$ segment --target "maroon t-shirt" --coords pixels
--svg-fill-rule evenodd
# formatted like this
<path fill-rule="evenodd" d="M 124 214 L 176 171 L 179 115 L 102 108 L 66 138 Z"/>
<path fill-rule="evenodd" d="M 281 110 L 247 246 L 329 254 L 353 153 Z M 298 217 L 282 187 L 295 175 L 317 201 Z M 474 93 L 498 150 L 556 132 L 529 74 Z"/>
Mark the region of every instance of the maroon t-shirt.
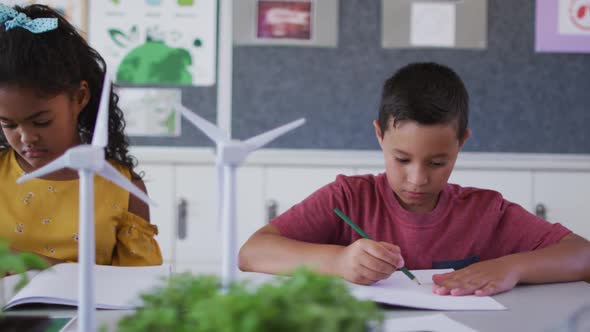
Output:
<path fill-rule="evenodd" d="M 514 253 L 534 250 L 552 245 L 572 232 L 558 223 L 552 224 L 530 213 L 517 204 L 505 200 L 498 192 L 449 184 L 445 187 L 434 210 L 428 213 L 415 213 L 405 210 L 397 200 L 384 174 L 377 175 L 347 176 L 339 175 L 335 181 L 321 188 L 302 201 L 271 221 L 283 236 L 296 240 L 314 243 L 348 245 L 362 237 L 333 212 L 334 208 L 339 208 L 367 233 L 374 240 L 392 243 L 400 247 L 407 267 L 411 269 L 460 268 L 476 261 L 495 258 Z"/>

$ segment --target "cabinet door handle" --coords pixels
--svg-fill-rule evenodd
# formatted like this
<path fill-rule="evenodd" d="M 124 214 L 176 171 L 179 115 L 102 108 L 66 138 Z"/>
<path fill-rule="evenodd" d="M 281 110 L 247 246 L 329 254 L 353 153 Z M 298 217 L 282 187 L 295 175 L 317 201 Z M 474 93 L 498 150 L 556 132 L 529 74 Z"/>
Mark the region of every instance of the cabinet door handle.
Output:
<path fill-rule="evenodd" d="M 538 203 L 535 208 L 535 215 L 538 217 L 546 220 L 547 209 L 546 208 L 544 204 L 540 203 Z"/>
<path fill-rule="evenodd" d="M 186 199 L 182 198 L 179 201 L 177 209 L 177 235 L 178 239 L 185 239 L 187 235 L 187 215 L 188 203 Z"/>
<path fill-rule="evenodd" d="M 267 200 L 266 204 L 267 216 L 267 223 L 268 223 L 277 216 L 278 212 L 278 203 L 276 200 L 272 199 L 268 200 Z"/>

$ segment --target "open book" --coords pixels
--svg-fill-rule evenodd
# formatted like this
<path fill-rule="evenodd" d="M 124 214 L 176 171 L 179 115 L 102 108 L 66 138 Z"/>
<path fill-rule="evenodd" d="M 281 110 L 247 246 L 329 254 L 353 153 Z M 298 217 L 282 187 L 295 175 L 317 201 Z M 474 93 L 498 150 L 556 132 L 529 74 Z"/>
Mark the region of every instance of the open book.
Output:
<path fill-rule="evenodd" d="M 163 284 L 163 280 L 170 276 L 170 265 L 135 267 L 126 267 L 99 265 L 94 265 L 95 297 L 96 307 L 100 309 L 134 309 L 140 305 L 139 295 L 155 287 Z M 39 303 L 77 306 L 78 300 L 78 263 L 62 263 L 42 271 L 32 271 L 28 272 L 30 279 L 29 283 L 8 300 L 4 306 L 4 310 L 23 304 Z M 16 275 L 3 278 L 5 294 L 9 294 L 20 276 Z"/>

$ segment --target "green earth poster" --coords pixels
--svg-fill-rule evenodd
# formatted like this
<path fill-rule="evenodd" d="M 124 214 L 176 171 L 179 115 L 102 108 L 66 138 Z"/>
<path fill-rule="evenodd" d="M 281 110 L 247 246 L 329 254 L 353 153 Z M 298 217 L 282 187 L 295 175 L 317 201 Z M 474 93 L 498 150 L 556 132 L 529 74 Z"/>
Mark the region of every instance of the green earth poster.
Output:
<path fill-rule="evenodd" d="M 116 82 L 120 84 L 143 85 L 178 85 L 209 86 L 215 84 L 216 48 L 217 1 L 212 0 L 89 0 L 89 43 L 104 57 L 115 76 Z"/>

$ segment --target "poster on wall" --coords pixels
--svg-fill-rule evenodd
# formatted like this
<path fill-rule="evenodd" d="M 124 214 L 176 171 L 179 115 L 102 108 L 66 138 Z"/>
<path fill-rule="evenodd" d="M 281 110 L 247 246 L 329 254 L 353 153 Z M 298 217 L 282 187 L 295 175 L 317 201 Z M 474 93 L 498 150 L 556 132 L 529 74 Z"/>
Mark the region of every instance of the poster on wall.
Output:
<path fill-rule="evenodd" d="M 451 1 L 421 0 L 382 0 L 381 21 L 381 44 L 383 48 L 446 48 L 483 49 L 487 48 L 487 0 Z"/>
<path fill-rule="evenodd" d="M 456 7 L 454 3 L 450 3 L 416 2 L 411 5 L 410 25 L 410 44 L 414 46 L 428 46 L 451 47 L 455 46 L 455 35 Z"/>
<path fill-rule="evenodd" d="M 181 90 L 168 88 L 118 88 L 117 91 L 119 95 L 119 105 L 124 113 L 126 124 L 125 133 L 130 136 L 154 136 L 169 137 L 180 136 L 180 114 L 178 105 L 181 105 Z"/>
<path fill-rule="evenodd" d="M 265 45 L 288 46 L 336 47 L 338 42 L 338 28 L 339 0 L 241 0 L 234 2 L 234 42 L 238 45 Z"/>
<path fill-rule="evenodd" d="M 536 5 L 535 49 L 539 52 L 585 53 L 590 53 L 590 0 L 537 0 Z"/>
<path fill-rule="evenodd" d="M 282 39 L 300 39 L 311 40 L 311 23 L 313 14 L 311 1 L 275 1 L 259 0 L 257 3 L 257 38 Z"/>
<path fill-rule="evenodd" d="M 110 0 L 90 0 L 88 6 L 91 14 L 88 19 L 89 43 L 101 53 L 114 73 L 116 82 L 120 84 L 147 85 L 178 85 L 209 86 L 215 84 L 217 5 L 217 0 L 156 0 L 134 1 Z"/>

